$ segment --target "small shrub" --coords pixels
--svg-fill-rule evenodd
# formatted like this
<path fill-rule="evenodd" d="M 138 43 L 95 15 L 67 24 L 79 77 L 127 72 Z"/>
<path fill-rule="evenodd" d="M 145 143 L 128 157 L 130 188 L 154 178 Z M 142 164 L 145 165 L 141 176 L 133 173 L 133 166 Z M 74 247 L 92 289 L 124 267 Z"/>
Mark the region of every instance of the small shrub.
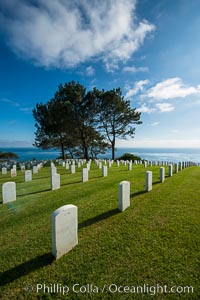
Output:
<path fill-rule="evenodd" d="M 142 160 L 140 157 L 130 153 L 124 153 L 123 155 L 116 159 L 119 160 L 133 160 L 131 161 L 138 160 Z"/>

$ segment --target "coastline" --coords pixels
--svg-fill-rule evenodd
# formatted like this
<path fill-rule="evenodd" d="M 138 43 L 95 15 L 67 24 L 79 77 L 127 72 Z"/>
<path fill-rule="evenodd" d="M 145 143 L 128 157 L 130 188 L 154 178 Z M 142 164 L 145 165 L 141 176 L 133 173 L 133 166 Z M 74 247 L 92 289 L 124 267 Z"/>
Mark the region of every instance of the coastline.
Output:
<path fill-rule="evenodd" d="M 200 161 L 200 148 L 116 148 L 116 158 L 126 153 L 130 153 L 139 156 L 143 159 L 155 161 L 173 161 L 171 162 L 188 161 L 199 163 Z M 40 160 L 51 159 L 55 159 L 60 156 L 60 149 L 56 149 L 42 150 L 38 148 L 32 147 L 4 147 L 6 148 L 1 147 L 0 151 L 11 152 L 15 153 L 20 157 L 16 160 L 19 162 L 27 161 L 35 159 Z M 106 158 L 111 159 L 111 151 L 108 151 L 104 154 L 99 156 L 98 158 L 102 159 Z"/>

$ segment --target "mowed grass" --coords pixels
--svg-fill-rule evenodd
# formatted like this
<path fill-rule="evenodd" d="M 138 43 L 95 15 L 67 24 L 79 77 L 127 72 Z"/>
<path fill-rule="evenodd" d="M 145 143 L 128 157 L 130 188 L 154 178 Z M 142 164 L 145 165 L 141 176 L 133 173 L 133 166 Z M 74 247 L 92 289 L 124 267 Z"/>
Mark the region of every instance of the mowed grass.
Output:
<path fill-rule="evenodd" d="M 160 299 L 200 299 L 200 187 L 200 167 L 189 167 L 170 177 L 166 176 L 164 184 L 159 182 L 159 167 L 150 167 L 146 169 L 141 165 L 133 166 L 133 171 L 128 171 L 126 165 L 118 167 L 114 165 L 108 170 L 108 177 L 102 177 L 102 173 L 93 162 L 89 175 L 89 182 L 81 183 L 81 169 L 76 168 L 76 173 L 72 174 L 57 164 L 57 172 L 61 174 L 61 189 L 54 191 L 50 191 L 50 166 L 48 165 L 41 169 L 38 174 L 34 174 L 32 182 L 24 182 L 24 174 L 19 170 L 16 178 L 10 178 L 10 174 L 6 175 L 0 175 L 0 184 L 9 181 L 15 181 L 17 185 L 17 201 L 6 204 L 0 204 L 0 267 L 1 271 L 0 280 L 0 299 Z M 54 210 L 66 204 L 73 204 L 78 206 L 78 245 L 71 251 L 58 260 L 54 260 L 51 253 L 51 215 Z M 153 288 L 145 293 L 138 293 L 115 291 L 115 285 L 121 287 L 146 286 L 146 288 L 153 286 L 183 287 L 191 285 L 194 289 L 194 293 L 160 293 L 155 293 Z M 118 212 L 118 185 L 123 179 L 131 182 L 131 206 L 124 212 Z M 153 173 L 153 190 L 145 193 L 145 172 L 150 169 Z M 59 287 L 68 286 L 70 291 L 64 295 L 53 290 L 54 283 Z M 37 292 L 37 284 L 43 284 L 43 288 Z M 78 292 L 80 287 L 90 285 L 89 290 L 83 288 Z M 79 284 L 74 292 L 72 289 L 75 284 Z"/>

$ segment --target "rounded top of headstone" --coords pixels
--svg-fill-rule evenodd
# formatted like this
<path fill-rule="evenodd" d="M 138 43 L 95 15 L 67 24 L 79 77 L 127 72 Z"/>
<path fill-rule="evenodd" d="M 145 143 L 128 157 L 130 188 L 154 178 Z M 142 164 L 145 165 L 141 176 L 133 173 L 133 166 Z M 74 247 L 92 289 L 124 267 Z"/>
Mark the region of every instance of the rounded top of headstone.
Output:
<path fill-rule="evenodd" d="M 55 218 L 58 214 L 59 214 L 69 209 L 73 208 L 77 208 L 78 207 L 72 204 L 67 204 L 69 205 L 65 205 L 55 210 L 52 214 Z"/>
<path fill-rule="evenodd" d="M 4 188 L 6 185 L 11 185 L 9 184 L 16 185 L 16 183 L 14 182 L 6 182 L 4 183 L 3 184 Z"/>
<path fill-rule="evenodd" d="M 130 182 L 128 181 L 122 181 L 121 180 L 120 185 L 126 184 L 130 184 Z"/>

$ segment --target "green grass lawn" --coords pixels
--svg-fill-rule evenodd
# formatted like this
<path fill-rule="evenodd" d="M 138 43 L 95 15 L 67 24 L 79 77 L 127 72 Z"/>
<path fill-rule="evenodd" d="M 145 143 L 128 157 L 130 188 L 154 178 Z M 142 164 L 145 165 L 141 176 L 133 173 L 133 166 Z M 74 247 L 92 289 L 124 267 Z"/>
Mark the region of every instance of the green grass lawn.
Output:
<path fill-rule="evenodd" d="M 0 203 L 0 224 L 1 228 L 0 243 L 0 299 L 162 299 L 200 299 L 200 167 L 189 167 L 170 177 L 166 176 L 164 184 L 159 182 L 159 167 L 153 166 L 146 169 L 141 165 L 133 166 L 133 171 L 128 171 L 127 165 L 118 167 L 114 165 L 108 170 L 108 177 L 102 177 L 102 173 L 93 162 L 89 175 L 89 182 L 81 183 L 81 169 L 76 169 L 76 173 L 72 174 L 61 166 L 57 166 L 57 172 L 61 174 L 61 189 L 50 191 L 50 166 L 48 165 L 41 169 L 38 174 L 33 174 L 32 182 L 24 182 L 24 174 L 19 170 L 17 177 L 11 179 L 9 174 L 0 176 L 0 194 L 3 182 L 12 181 L 17 182 L 17 201 L 6 204 Z M 73 204 L 78 206 L 78 245 L 71 251 L 56 261 L 51 255 L 51 215 L 54 210 L 66 204 Z M 131 182 L 131 206 L 124 212 L 118 212 L 118 185 L 123 179 Z M 158 286 L 179 287 L 190 286 L 194 287 L 194 293 L 156 293 L 153 297 L 154 291 L 152 286 Z M 148 169 L 153 171 L 153 190 L 145 193 L 145 173 Z M 133 293 L 133 286 L 145 286 L 152 290 L 147 293 Z M 69 292 L 64 295 L 54 292 L 53 287 L 57 283 L 57 289 L 63 286 L 69 287 Z M 115 287 L 131 287 L 130 292 L 120 290 L 115 292 Z M 88 285 L 91 287 L 84 294 L 84 287 L 78 293 L 79 287 Z M 36 291 L 37 283 L 43 285 L 43 289 Z M 72 289 L 75 284 L 79 284 L 74 292 Z M 44 291 L 45 286 L 53 289 Z M 29 288 L 29 292 L 24 289 Z"/>

